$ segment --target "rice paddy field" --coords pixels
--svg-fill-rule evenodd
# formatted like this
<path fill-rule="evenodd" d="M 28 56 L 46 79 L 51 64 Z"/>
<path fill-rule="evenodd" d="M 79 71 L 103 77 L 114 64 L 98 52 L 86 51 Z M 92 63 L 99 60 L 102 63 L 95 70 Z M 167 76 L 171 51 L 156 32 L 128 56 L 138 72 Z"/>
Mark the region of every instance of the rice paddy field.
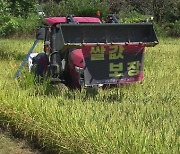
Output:
<path fill-rule="evenodd" d="M 117 88 L 94 91 L 78 90 L 71 90 L 65 87 L 51 86 L 47 80 L 42 84 L 38 84 L 33 81 L 33 76 L 28 71 L 27 65 L 18 79 L 13 79 L 14 74 L 33 43 L 32 39 L 0 39 L 0 126 L 10 129 L 20 136 L 25 138 L 30 142 L 38 146 L 47 153 L 81 153 L 105 153 L 109 154 L 132 153 L 150 153 L 173 154 L 180 153 L 180 39 L 165 38 L 167 39 L 160 38 L 160 44 L 153 48 L 147 48 L 145 55 L 144 78 L 143 83 L 134 83 L 126 85 L 121 85 Z M 42 51 L 41 47 L 42 43 L 37 46 L 36 51 Z"/>

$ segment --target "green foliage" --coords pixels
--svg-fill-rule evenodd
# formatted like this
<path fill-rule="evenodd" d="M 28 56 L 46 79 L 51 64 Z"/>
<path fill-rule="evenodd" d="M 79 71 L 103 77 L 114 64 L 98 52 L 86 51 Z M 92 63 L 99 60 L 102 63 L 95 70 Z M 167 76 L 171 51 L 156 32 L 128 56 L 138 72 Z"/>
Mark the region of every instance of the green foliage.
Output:
<path fill-rule="evenodd" d="M 164 22 L 169 22 L 174 23 L 175 21 L 180 19 L 180 1 L 178 0 L 154 0 L 153 3 L 153 13 L 156 18 L 157 21 L 161 23 Z"/>
<path fill-rule="evenodd" d="M 21 37 L 26 36 L 32 34 L 34 35 L 34 31 L 35 31 L 39 24 L 39 21 L 37 17 L 33 15 L 25 19 L 20 17 L 16 17 L 8 15 L 2 16 L 0 16 L 0 36 L 10 36 L 14 35 L 23 36 Z"/>
<path fill-rule="evenodd" d="M 17 30 L 19 26 L 19 24 L 16 19 L 15 17 L 9 16 L 1 16 L 0 19 L 1 26 L 0 29 L 0 34 L 3 36 L 10 35 L 14 34 Z"/>
<path fill-rule="evenodd" d="M 131 11 L 135 11 L 143 15 L 154 15 L 155 18 L 157 22 L 174 22 L 179 19 L 180 19 L 180 1 L 178 0 L 132 0 L 109 0 L 109 7 L 111 12 L 116 12 L 117 14 L 122 12 L 127 12 L 127 10 Z"/>
<path fill-rule="evenodd" d="M 143 20 L 149 16 L 154 16 L 155 20 L 155 22 L 159 24 L 159 28 L 158 29 L 163 31 L 157 32 L 163 34 L 161 35 L 174 36 L 180 36 L 179 30 L 178 25 L 179 27 L 180 13 L 180 0 L 131 0 L 109 0 L 109 10 L 110 12 L 114 12 L 119 15 L 119 18 L 121 22 L 137 22 Z"/>
<path fill-rule="evenodd" d="M 122 22 L 127 22 L 129 23 L 142 21 L 151 16 L 154 16 L 155 21 L 159 26 L 164 28 L 158 28 L 162 30 L 161 34 L 165 33 L 169 36 L 179 36 L 179 29 L 178 29 L 180 17 L 180 0 L 120 0 L 82 0 L 84 1 L 78 0 L 48 0 L 45 2 L 39 1 L 42 5 L 45 13 L 47 17 L 50 16 L 65 16 L 69 14 L 73 14 L 77 16 L 96 16 L 97 10 L 100 10 L 103 21 L 109 13 L 114 13 L 119 16 L 119 20 Z M 30 1 L 28 0 L 0 0 L 0 14 L 3 14 L 0 17 L 0 36 L 8 36 L 14 34 L 18 34 L 19 36 L 19 31 L 22 31 L 22 29 L 26 29 L 25 33 L 27 34 L 29 30 L 31 34 L 37 24 L 38 20 L 37 18 L 33 19 L 33 18 L 37 13 L 36 4 L 39 2 L 35 0 Z M 9 18 L 9 20 L 5 20 L 5 23 L 3 18 Z M 28 20 L 32 19 L 33 24 Z M 27 26 L 27 25 L 28 22 L 31 25 Z M 23 20 L 18 19 L 23 17 Z M 26 24 L 23 22 L 27 22 Z M 28 29 L 26 27 L 30 28 Z"/>
<path fill-rule="evenodd" d="M 20 37 L 33 35 L 35 38 L 35 33 L 36 29 L 40 26 L 41 22 L 41 21 L 38 17 L 33 14 L 31 15 L 25 19 L 23 18 L 17 18 L 18 24 L 19 22 L 19 27 L 17 33 L 18 36 Z"/>
<path fill-rule="evenodd" d="M 130 8 L 124 11 L 125 12 L 121 12 L 118 14 L 119 20 L 120 22 L 125 23 L 135 23 L 138 22 L 136 23 L 140 22 L 145 21 L 145 20 L 150 18 L 151 17 L 147 15 L 143 15 L 137 12 L 132 10 Z"/>
<path fill-rule="evenodd" d="M 107 4 L 105 2 L 90 0 L 85 0 L 81 1 L 79 0 L 75 1 L 73 0 L 69 0 L 65 2 L 67 10 L 70 14 L 74 14 L 78 16 L 96 16 L 96 13 L 98 10 L 101 11 L 101 12 L 103 16 L 107 15 Z"/>
<path fill-rule="evenodd" d="M 35 4 L 38 3 L 34 0 L 33 1 L 23 0 L 15 0 L 17 1 L 11 0 L 0 0 L 0 15 L 1 13 L 0 20 L 0 36 L 11 36 L 16 35 L 21 36 L 19 35 L 23 36 L 21 37 L 34 33 L 34 31 L 37 27 L 38 23 L 39 22 L 37 18 L 33 13 L 34 11 L 35 13 Z"/>
<path fill-rule="evenodd" d="M 35 0 L 30 0 L 32 1 L 26 0 L 0 0 L 0 13 L 4 15 L 11 15 L 17 17 L 21 16 L 19 17 L 27 18 L 29 14 L 36 12 L 36 7 L 37 1 Z"/>
<path fill-rule="evenodd" d="M 9 5 L 6 0 L 0 0 L 0 14 L 2 15 L 3 14 L 4 15 L 8 13 L 9 11 Z"/>
<path fill-rule="evenodd" d="M 28 17 L 29 14 L 35 12 L 36 8 L 35 7 L 37 3 L 37 1 L 35 0 L 15 0 L 17 1 L 11 0 L 6 0 L 8 1 L 11 15 L 15 16 Z"/>
<path fill-rule="evenodd" d="M 164 29 L 165 29 L 169 36 L 173 36 L 180 37 L 180 20 L 178 20 L 173 23 L 168 23 L 166 24 Z"/>
<path fill-rule="evenodd" d="M 66 11 L 64 7 L 65 7 L 64 2 L 62 2 L 59 4 L 56 3 L 52 1 L 49 1 L 45 3 L 42 3 L 43 10 L 45 13 L 45 14 L 47 17 L 52 16 L 59 16 L 68 15 L 64 12 Z"/>
<path fill-rule="evenodd" d="M 57 3 L 53 1 L 49 1 L 43 4 L 44 12 L 45 12 L 47 16 L 65 16 L 69 14 L 73 14 L 77 16 L 96 16 L 96 12 L 99 10 L 101 11 L 102 15 L 107 15 L 108 9 L 107 4 L 105 2 L 90 0 L 82 0 L 84 1 L 76 0 L 77 1 L 71 0 L 67 0 L 65 1 L 60 1 L 57 5 Z"/>

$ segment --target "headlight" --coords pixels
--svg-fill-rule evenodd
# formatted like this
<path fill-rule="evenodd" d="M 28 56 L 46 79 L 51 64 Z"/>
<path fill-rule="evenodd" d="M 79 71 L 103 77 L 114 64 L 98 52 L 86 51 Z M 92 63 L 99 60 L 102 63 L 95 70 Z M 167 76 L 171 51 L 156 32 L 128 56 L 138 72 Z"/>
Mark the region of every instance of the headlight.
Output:
<path fill-rule="evenodd" d="M 75 67 L 76 72 L 81 73 L 79 74 L 83 74 L 84 73 L 84 69 L 80 67 L 76 66 Z"/>

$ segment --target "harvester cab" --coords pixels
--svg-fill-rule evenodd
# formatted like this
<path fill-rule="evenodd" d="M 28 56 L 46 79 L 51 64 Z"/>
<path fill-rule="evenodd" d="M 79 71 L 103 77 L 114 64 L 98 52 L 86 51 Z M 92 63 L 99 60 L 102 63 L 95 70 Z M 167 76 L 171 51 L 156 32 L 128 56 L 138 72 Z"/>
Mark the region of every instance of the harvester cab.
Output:
<path fill-rule="evenodd" d="M 73 87 L 90 86 L 97 86 L 117 84 L 141 81 L 143 77 L 144 52 L 146 47 L 152 47 L 159 43 L 153 27 L 153 23 L 135 23 L 131 24 L 119 23 L 115 15 L 109 15 L 105 23 L 103 23 L 98 17 L 78 17 L 71 15 L 64 17 L 53 17 L 45 18 L 45 22 L 46 26 L 37 30 L 36 39 L 44 41 L 44 54 L 39 54 L 32 58 L 32 62 L 31 64 L 36 75 L 43 77 L 48 74 L 52 78 L 52 82 L 62 82 Z"/>
<path fill-rule="evenodd" d="M 109 14 L 106 19 L 106 23 L 119 23 L 119 22 L 116 16 L 114 15 L 116 14 Z"/>

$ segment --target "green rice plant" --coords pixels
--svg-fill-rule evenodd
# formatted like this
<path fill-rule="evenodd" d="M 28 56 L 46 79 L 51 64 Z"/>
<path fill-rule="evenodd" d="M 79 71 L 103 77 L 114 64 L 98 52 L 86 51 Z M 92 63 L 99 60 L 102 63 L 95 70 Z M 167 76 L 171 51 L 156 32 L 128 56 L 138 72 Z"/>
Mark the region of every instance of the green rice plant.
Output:
<path fill-rule="evenodd" d="M 165 39 L 160 39 L 160 44 L 153 48 L 147 48 L 145 56 L 145 60 L 144 79 L 142 83 L 134 83 L 126 85 L 119 85 L 117 88 L 94 91 L 61 89 L 58 87 L 51 87 L 48 80 L 38 84 L 34 81 L 33 76 L 27 71 L 27 67 L 23 69 L 21 76 L 17 80 L 13 80 L 13 76 L 23 58 L 32 44 L 32 40 L 13 40 L 1 39 L 0 43 L 0 124 L 12 128 L 18 133 L 24 136 L 31 141 L 54 153 L 139 153 L 179 153 L 180 141 L 179 131 L 180 121 L 179 102 L 180 94 L 180 58 L 180 39 L 175 39 L 167 38 Z M 39 43 L 36 52 L 42 50 Z"/>

